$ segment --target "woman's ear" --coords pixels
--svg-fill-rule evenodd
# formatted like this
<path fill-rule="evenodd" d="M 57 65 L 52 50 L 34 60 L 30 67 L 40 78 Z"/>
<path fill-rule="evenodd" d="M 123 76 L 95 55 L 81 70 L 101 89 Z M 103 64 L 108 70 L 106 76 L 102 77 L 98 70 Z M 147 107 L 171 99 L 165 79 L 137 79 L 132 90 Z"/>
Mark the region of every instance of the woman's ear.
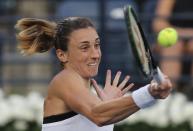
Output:
<path fill-rule="evenodd" d="M 67 57 L 67 52 L 62 51 L 64 50 L 58 49 L 56 50 L 56 54 L 59 60 L 63 63 L 64 63 L 68 62 Z"/>

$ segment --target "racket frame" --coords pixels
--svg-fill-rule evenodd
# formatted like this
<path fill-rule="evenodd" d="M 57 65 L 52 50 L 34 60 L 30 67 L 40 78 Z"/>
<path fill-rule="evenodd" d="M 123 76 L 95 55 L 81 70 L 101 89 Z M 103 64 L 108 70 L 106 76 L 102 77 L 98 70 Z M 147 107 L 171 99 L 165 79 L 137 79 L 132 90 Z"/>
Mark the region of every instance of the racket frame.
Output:
<path fill-rule="evenodd" d="M 145 36 L 144 32 L 137 16 L 134 10 L 131 6 L 132 5 L 126 5 L 123 10 L 124 12 L 125 22 L 127 27 L 129 39 L 133 53 L 134 53 L 136 60 L 137 63 L 140 68 L 140 70 L 145 77 L 148 78 L 156 80 L 159 84 L 160 83 L 164 80 L 164 78 L 163 74 L 159 68 L 156 64 L 155 60 L 154 59 L 151 51 L 147 40 Z M 132 32 L 132 27 L 130 15 L 132 15 L 134 19 L 139 30 L 139 32 L 142 38 L 144 45 L 145 49 L 145 53 L 147 57 L 148 61 L 149 73 L 145 72 L 144 69 L 143 63 L 141 62 L 135 42 L 135 37 L 133 33 Z"/>

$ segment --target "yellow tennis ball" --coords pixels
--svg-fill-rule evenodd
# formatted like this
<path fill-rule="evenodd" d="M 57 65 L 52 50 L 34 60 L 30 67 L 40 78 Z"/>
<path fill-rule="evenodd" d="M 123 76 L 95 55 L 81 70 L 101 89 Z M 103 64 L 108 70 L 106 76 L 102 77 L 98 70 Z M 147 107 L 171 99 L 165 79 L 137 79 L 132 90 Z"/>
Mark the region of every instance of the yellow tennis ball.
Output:
<path fill-rule="evenodd" d="M 178 35 L 177 31 L 173 28 L 168 28 L 170 27 L 166 28 L 160 31 L 158 35 L 158 38 L 157 39 L 159 44 L 164 47 L 169 47 L 175 44 L 176 44 L 176 43 L 178 39 Z"/>

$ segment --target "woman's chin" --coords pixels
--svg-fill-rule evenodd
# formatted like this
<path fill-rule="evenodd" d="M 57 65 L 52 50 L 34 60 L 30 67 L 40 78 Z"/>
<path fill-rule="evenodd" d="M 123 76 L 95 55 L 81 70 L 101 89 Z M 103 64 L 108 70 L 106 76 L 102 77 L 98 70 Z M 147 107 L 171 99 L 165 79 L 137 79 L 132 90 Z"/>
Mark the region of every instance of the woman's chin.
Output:
<path fill-rule="evenodd" d="M 98 70 L 94 71 L 93 71 L 89 73 L 88 77 L 91 77 L 89 78 L 94 77 L 98 74 Z"/>

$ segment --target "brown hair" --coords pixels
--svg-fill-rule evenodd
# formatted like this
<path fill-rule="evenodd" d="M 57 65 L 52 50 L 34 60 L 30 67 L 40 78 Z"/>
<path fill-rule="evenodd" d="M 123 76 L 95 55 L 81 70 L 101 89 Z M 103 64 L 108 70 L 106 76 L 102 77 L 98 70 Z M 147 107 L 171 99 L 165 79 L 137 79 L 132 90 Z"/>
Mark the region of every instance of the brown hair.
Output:
<path fill-rule="evenodd" d="M 16 36 L 19 42 L 19 49 L 26 54 L 32 54 L 38 52 L 40 53 L 45 52 L 54 47 L 57 49 L 62 49 L 63 51 L 67 51 L 67 44 L 69 40 L 69 34 L 75 30 L 83 28 L 92 27 L 94 28 L 94 26 L 90 20 L 86 18 L 80 17 L 70 17 L 65 19 L 57 24 L 55 22 L 51 22 L 46 20 L 31 18 L 24 18 L 18 21 L 15 27 L 19 31 Z"/>

